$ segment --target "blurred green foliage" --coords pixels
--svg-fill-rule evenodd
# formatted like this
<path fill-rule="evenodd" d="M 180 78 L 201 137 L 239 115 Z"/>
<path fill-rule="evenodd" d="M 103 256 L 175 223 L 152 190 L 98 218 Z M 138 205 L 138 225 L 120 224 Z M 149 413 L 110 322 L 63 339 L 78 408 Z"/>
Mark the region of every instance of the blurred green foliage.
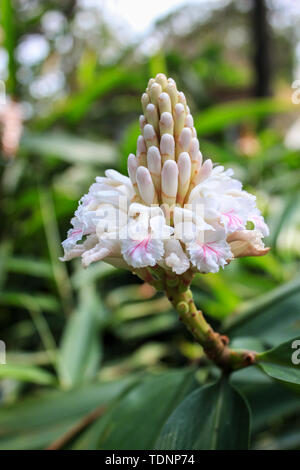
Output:
<path fill-rule="evenodd" d="M 23 102 L 27 112 L 22 139 L 16 157 L 8 159 L 3 153 L 1 163 L 2 202 L 1 206 L 2 236 L 0 251 L 0 338 L 6 342 L 8 364 L 0 366 L 0 449 L 44 448 L 48 446 L 79 449 L 96 448 L 152 448 L 165 422 L 182 399 L 200 383 L 210 382 L 218 372 L 209 372 L 203 353 L 180 324 L 168 301 L 132 275 L 100 262 L 84 271 L 77 260 L 67 265 L 60 262 L 61 244 L 79 199 L 97 175 L 102 175 L 106 167 L 114 167 L 125 173 L 128 153 L 135 152 L 141 94 L 151 76 L 163 71 L 175 79 L 186 94 L 193 112 L 203 154 L 221 164 L 232 167 L 247 189 L 254 193 L 271 229 L 269 254 L 263 258 L 238 259 L 217 274 L 197 275 L 192 283 L 196 301 L 214 326 L 226 332 L 240 348 L 255 342 L 255 349 L 265 350 L 300 334 L 299 260 L 300 254 L 300 151 L 287 148 L 283 138 L 296 112 L 289 95 L 292 67 L 289 61 L 293 45 L 286 36 L 273 30 L 274 42 L 279 52 L 286 49 L 274 80 L 274 97 L 259 99 L 252 96 L 253 67 L 247 41 L 235 46 L 223 40 L 224 29 L 228 34 L 231 22 L 248 34 L 248 13 L 238 9 L 235 1 L 178 35 L 171 26 L 182 15 L 180 11 L 157 23 L 156 31 L 168 31 L 163 47 L 145 56 L 138 52 L 138 46 L 124 46 L 113 29 L 100 16 L 95 27 L 87 33 L 76 29 L 80 7 L 74 2 L 23 2 L 4 0 L 1 11 L 1 34 L 8 57 L 7 91 Z M 272 381 L 258 370 L 247 370 L 233 374 L 232 384 L 247 397 L 253 411 L 252 446 L 259 448 L 300 448 L 300 392 Z M 39 34 L 46 38 L 49 50 L 44 58 L 30 66 L 18 58 L 19 47 L 29 34 Z M 64 19 L 61 30 L 50 34 L 42 20 L 49 11 L 57 11 Z M 38 84 L 51 72 L 63 78 L 61 86 L 52 93 Z M 66 52 L 57 46 L 69 41 L 70 47 Z M 220 15 L 225 18 L 221 29 L 217 26 Z M 226 390 L 230 397 L 236 393 L 233 388 Z M 147 432 L 139 432 L 146 422 Z M 109 431 L 111 422 L 116 432 Z"/>

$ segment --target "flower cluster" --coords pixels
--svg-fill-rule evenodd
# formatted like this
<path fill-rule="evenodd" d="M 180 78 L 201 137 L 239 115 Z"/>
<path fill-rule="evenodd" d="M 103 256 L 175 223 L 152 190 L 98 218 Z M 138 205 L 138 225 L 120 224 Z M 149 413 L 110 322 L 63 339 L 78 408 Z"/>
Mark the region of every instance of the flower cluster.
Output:
<path fill-rule="evenodd" d="M 235 257 L 264 255 L 268 251 L 261 239 L 268 235 L 268 228 L 256 206 L 255 197 L 242 189 L 242 184 L 232 177 L 234 171 L 213 164 L 210 159 L 203 161 L 192 116 L 183 93 L 178 91 L 174 80 L 159 73 L 155 79 L 150 79 L 146 91 L 142 96 L 143 113 L 140 117 L 141 134 L 138 138 L 136 155 L 130 154 L 128 158 L 128 178 L 113 170 L 107 170 L 104 177 L 97 177 L 88 194 L 83 196 L 71 222 L 73 226 L 63 244 L 65 254 L 62 260 L 67 260 L 80 256 L 85 267 L 91 263 L 100 260 L 135 271 L 150 267 L 159 266 L 165 270 L 180 275 L 187 271 L 207 273 L 217 271 Z M 252 228 L 248 229 L 249 221 Z"/>

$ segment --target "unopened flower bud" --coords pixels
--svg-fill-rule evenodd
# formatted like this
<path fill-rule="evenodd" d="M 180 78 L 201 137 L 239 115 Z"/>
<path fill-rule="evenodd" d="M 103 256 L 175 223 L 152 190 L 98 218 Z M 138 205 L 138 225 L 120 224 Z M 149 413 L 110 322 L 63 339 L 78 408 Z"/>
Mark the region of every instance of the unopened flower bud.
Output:
<path fill-rule="evenodd" d="M 182 104 L 183 104 L 184 108 L 185 108 L 185 112 L 187 111 L 187 107 L 186 98 L 183 92 L 178 92 L 178 102 Z"/>
<path fill-rule="evenodd" d="M 155 82 L 154 82 L 149 89 L 150 98 L 151 102 L 152 103 L 156 106 L 158 106 L 158 99 L 161 93 L 162 93 L 162 89 L 161 85 Z"/>
<path fill-rule="evenodd" d="M 142 166 L 146 166 L 146 154 L 147 150 L 145 140 L 143 136 L 139 136 L 137 140 L 137 157 L 139 166 L 142 165 Z"/>
<path fill-rule="evenodd" d="M 159 119 L 157 109 L 155 105 L 151 103 L 147 105 L 145 113 L 146 118 L 148 123 L 152 125 L 156 133 L 160 132 L 159 131 Z"/>
<path fill-rule="evenodd" d="M 173 108 L 178 102 L 178 94 L 176 86 L 176 84 L 171 82 L 168 79 L 168 84 L 165 90 L 169 95 L 171 100 L 172 106 Z"/>
<path fill-rule="evenodd" d="M 155 189 L 150 173 L 148 169 L 142 166 L 140 166 L 137 170 L 136 175 L 136 179 L 140 195 L 146 205 L 150 205 L 155 203 L 157 202 L 157 198 Z"/>
<path fill-rule="evenodd" d="M 143 130 L 144 128 L 147 123 L 147 121 L 144 115 L 140 115 L 139 119 L 139 123 L 141 132 L 143 132 Z"/>
<path fill-rule="evenodd" d="M 143 113 L 145 113 L 147 105 L 150 103 L 150 98 L 148 94 L 149 93 L 143 93 L 141 100 L 143 111 Z"/>
<path fill-rule="evenodd" d="M 127 163 L 128 173 L 133 185 L 136 184 L 136 173 L 138 166 L 138 161 L 134 154 L 130 154 L 128 157 Z"/>
<path fill-rule="evenodd" d="M 163 165 L 165 161 L 170 159 L 173 160 L 175 159 L 175 142 L 173 136 L 169 134 L 165 134 L 161 136 L 160 149 L 162 159 L 162 163 Z"/>
<path fill-rule="evenodd" d="M 165 89 L 168 83 L 167 78 L 164 73 L 158 73 L 155 78 L 155 81 L 160 84 L 163 90 Z"/>
<path fill-rule="evenodd" d="M 155 131 L 153 126 L 150 124 L 146 124 L 144 128 L 144 138 L 146 143 L 146 147 L 148 148 L 153 145 L 158 146 L 158 139 Z"/>
<path fill-rule="evenodd" d="M 160 114 L 162 114 L 165 112 L 172 113 L 172 107 L 170 97 L 167 92 L 163 92 L 160 96 L 159 94 L 158 103 Z"/>
<path fill-rule="evenodd" d="M 178 168 L 176 162 L 173 160 L 167 160 L 163 165 L 161 178 L 162 178 L 161 185 L 162 183 L 162 198 L 163 202 L 171 206 L 176 203 L 176 199 L 178 184 Z"/>
<path fill-rule="evenodd" d="M 193 128 L 194 126 L 194 122 L 193 118 L 191 114 L 188 114 L 186 117 L 185 125 L 190 128 Z"/>
<path fill-rule="evenodd" d="M 190 128 L 186 127 L 184 127 L 179 137 L 179 143 L 178 141 L 179 147 L 180 154 L 182 152 L 188 152 L 191 142 L 192 137 L 192 133 Z"/>
<path fill-rule="evenodd" d="M 147 156 L 147 160 L 148 168 L 150 172 L 156 191 L 159 195 L 161 187 L 161 156 L 158 148 L 154 146 L 152 146 L 148 149 Z"/>
<path fill-rule="evenodd" d="M 175 140 L 176 144 L 177 144 L 179 137 L 183 129 L 186 117 L 186 116 L 183 104 L 179 103 L 175 105 L 174 112 L 174 132 Z M 176 151 L 176 158 L 180 152 Z"/>
<path fill-rule="evenodd" d="M 164 112 L 161 116 L 159 124 L 160 132 L 161 136 L 165 134 L 173 134 L 174 125 L 173 118 L 171 114 L 167 112 Z"/>
<path fill-rule="evenodd" d="M 177 164 L 179 173 L 178 184 L 177 203 L 181 205 L 183 205 L 184 200 L 190 184 L 191 172 L 191 162 L 189 154 L 186 152 L 182 152 L 179 156 Z"/>

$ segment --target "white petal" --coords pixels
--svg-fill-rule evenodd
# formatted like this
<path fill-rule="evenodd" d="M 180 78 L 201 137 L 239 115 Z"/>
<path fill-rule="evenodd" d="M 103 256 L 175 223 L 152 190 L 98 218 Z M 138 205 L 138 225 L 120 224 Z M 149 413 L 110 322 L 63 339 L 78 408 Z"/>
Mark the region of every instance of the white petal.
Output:
<path fill-rule="evenodd" d="M 232 258 L 232 254 L 229 246 L 225 240 L 219 239 L 214 240 L 216 241 L 209 241 L 205 240 L 203 243 L 199 242 L 193 242 L 187 245 L 187 249 L 190 255 L 191 262 L 200 272 L 207 273 L 211 272 L 215 273 L 219 271 L 220 266 L 223 267 L 227 264 L 228 260 Z"/>
<path fill-rule="evenodd" d="M 184 273 L 190 267 L 190 263 L 188 258 L 184 252 L 181 245 L 179 241 L 174 239 L 170 239 L 165 242 L 165 264 L 170 268 L 172 268 L 172 271 L 179 275 Z"/>
<path fill-rule="evenodd" d="M 149 237 L 143 240 L 133 240 L 129 239 L 122 241 L 122 253 L 125 260 L 129 265 L 138 268 L 150 266 L 155 266 L 162 257 L 164 253 L 163 241 L 159 240 L 153 240 Z"/>

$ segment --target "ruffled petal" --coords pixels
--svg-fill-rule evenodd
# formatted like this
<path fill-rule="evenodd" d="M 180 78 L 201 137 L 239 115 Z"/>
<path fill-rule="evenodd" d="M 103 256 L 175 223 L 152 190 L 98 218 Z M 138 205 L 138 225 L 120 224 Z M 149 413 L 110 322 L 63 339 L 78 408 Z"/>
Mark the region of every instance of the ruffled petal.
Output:
<path fill-rule="evenodd" d="M 190 262 L 181 245 L 179 241 L 174 239 L 170 239 L 165 241 L 165 263 L 167 267 L 172 269 L 172 271 L 179 275 L 180 275 L 187 271 L 190 266 Z"/>
<path fill-rule="evenodd" d="M 211 272 L 214 273 L 218 272 L 220 267 L 224 267 L 233 256 L 231 252 L 230 248 L 226 241 L 222 238 L 218 239 L 214 233 L 208 235 L 203 242 L 197 241 L 187 244 L 187 250 L 189 253 L 191 262 L 200 272 L 205 273 Z"/>
<path fill-rule="evenodd" d="M 134 267 L 139 268 L 150 266 L 155 266 L 159 260 L 163 257 L 164 253 L 164 249 L 163 242 L 157 239 L 153 240 L 149 236 L 142 240 L 131 240 L 133 239 L 122 240 L 122 254 L 125 260 L 129 265 Z"/>

